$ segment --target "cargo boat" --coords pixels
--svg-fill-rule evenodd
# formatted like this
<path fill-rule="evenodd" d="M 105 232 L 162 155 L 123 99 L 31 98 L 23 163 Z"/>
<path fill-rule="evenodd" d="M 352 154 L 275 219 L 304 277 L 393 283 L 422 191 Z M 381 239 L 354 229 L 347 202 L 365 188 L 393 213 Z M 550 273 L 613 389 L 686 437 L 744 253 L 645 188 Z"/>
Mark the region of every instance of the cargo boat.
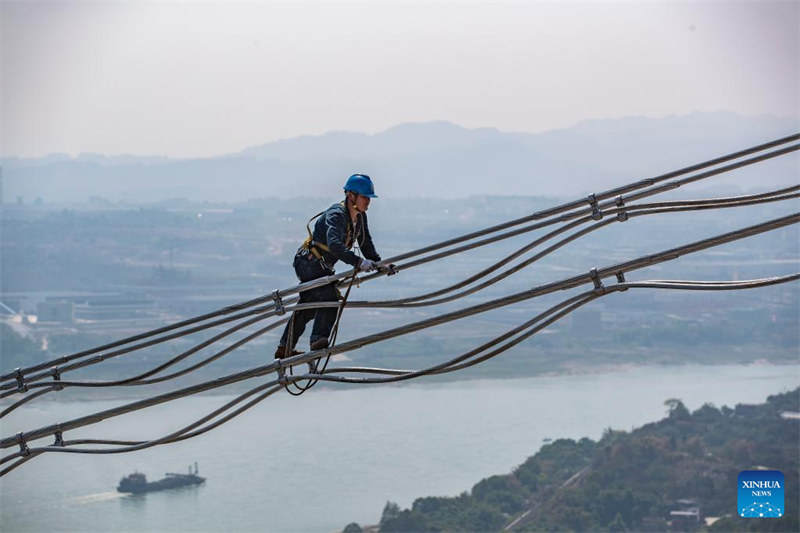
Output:
<path fill-rule="evenodd" d="M 117 488 L 118 492 L 135 494 L 201 484 L 205 482 L 205 478 L 198 476 L 198 470 L 197 463 L 194 463 L 194 472 L 190 465 L 188 474 L 166 473 L 166 477 L 160 480 L 152 482 L 147 481 L 145 474 L 136 472 L 122 478 Z"/>

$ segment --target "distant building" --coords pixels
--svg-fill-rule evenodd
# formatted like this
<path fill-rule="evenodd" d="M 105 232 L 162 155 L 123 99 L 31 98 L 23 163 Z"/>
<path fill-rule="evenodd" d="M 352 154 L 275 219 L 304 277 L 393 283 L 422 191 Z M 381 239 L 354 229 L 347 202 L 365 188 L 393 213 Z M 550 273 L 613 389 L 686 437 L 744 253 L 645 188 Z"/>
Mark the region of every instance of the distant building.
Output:
<path fill-rule="evenodd" d="M 152 299 L 131 295 L 91 295 L 93 296 L 72 297 L 75 307 L 75 317 L 82 320 L 98 321 L 119 320 L 132 320 L 152 317 L 157 315 L 155 303 Z"/>
<path fill-rule="evenodd" d="M 70 301 L 63 299 L 47 299 L 37 305 L 37 322 L 48 322 L 65 323 L 69 324 L 73 323 L 75 318 L 74 309 L 74 304 Z"/>
<path fill-rule="evenodd" d="M 155 318 L 159 316 L 155 303 L 152 299 L 135 295 L 119 294 L 100 294 L 78 295 L 48 296 L 44 301 L 37 304 L 38 321 L 65 324 L 88 321 L 95 322 L 130 321 Z"/>
<path fill-rule="evenodd" d="M 681 499 L 676 501 L 676 509 L 670 512 L 669 519 L 670 531 L 695 531 L 702 523 L 700 509 L 696 501 L 689 499 Z"/>

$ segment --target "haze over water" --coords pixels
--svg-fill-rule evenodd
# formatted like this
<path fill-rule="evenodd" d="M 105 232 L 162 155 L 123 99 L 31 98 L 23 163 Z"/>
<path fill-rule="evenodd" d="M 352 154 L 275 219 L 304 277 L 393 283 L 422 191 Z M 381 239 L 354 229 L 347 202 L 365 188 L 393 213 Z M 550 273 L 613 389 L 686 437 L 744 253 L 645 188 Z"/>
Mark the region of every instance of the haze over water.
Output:
<path fill-rule="evenodd" d="M 710 401 L 717 406 L 762 402 L 770 395 L 800 386 L 800 365 L 644 367 L 610 373 L 501 380 L 488 380 L 335 390 L 317 388 L 300 398 L 277 394 L 230 423 L 196 439 L 129 454 L 98 456 L 53 454 L 37 458 L 3 478 L 0 487 L 0 531 L 336 531 L 355 520 L 363 525 L 377 523 L 387 499 L 408 507 L 417 496 L 454 495 L 468 490 L 483 477 L 508 472 L 538 450 L 544 438 L 599 438 L 605 428 L 627 430 L 664 417 L 666 398 L 681 398 L 691 411 Z M 186 423 L 224 403 L 226 397 L 206 396 L 164 406 L 137 419 L 108 420 L 80 434 L 98 437 L 152 438 Z M 61 403 L 42 402 L 20 409 L 1 423 L 3 435 L 103 409 L 119 402 L 94 401 Z M 138 469 L 154 481 L 168 471 L 184 472 L 195 460 L 208 480 L 204 486 L 133 496 L 117 494 L 114 490 L 121 477 Z"/>

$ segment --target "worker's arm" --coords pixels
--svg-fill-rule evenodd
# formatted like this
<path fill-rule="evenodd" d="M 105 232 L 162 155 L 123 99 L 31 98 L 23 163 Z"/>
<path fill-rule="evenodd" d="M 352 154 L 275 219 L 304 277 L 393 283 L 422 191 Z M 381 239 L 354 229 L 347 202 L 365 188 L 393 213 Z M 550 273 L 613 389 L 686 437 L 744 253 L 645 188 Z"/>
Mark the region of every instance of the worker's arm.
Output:
<path fill-rule="evenodd" d="M 368 226 L 366 213 L 361 213 L 360 215 L 363 225 L 363 230 L 359 236 L 359 245 L 364 256 L 366 258 L 376 262 L 382 261 L 380 255 L 378 254 L 372 241 Z"/>

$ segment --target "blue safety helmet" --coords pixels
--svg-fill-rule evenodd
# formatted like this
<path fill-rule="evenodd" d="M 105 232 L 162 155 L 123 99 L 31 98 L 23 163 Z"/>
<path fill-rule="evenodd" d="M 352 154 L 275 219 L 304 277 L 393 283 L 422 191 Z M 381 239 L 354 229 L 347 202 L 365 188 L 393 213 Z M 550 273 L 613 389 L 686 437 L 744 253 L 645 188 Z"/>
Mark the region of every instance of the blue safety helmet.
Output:
<path fill-rule="evenodd" d="M 348 178 L 344 186 L 344 192 L 351 191 L 360 195 L 369 197 L 370 198 L 377 198 L 371 178 L 367 175 L 363 174 L 354 174 Z"/>

